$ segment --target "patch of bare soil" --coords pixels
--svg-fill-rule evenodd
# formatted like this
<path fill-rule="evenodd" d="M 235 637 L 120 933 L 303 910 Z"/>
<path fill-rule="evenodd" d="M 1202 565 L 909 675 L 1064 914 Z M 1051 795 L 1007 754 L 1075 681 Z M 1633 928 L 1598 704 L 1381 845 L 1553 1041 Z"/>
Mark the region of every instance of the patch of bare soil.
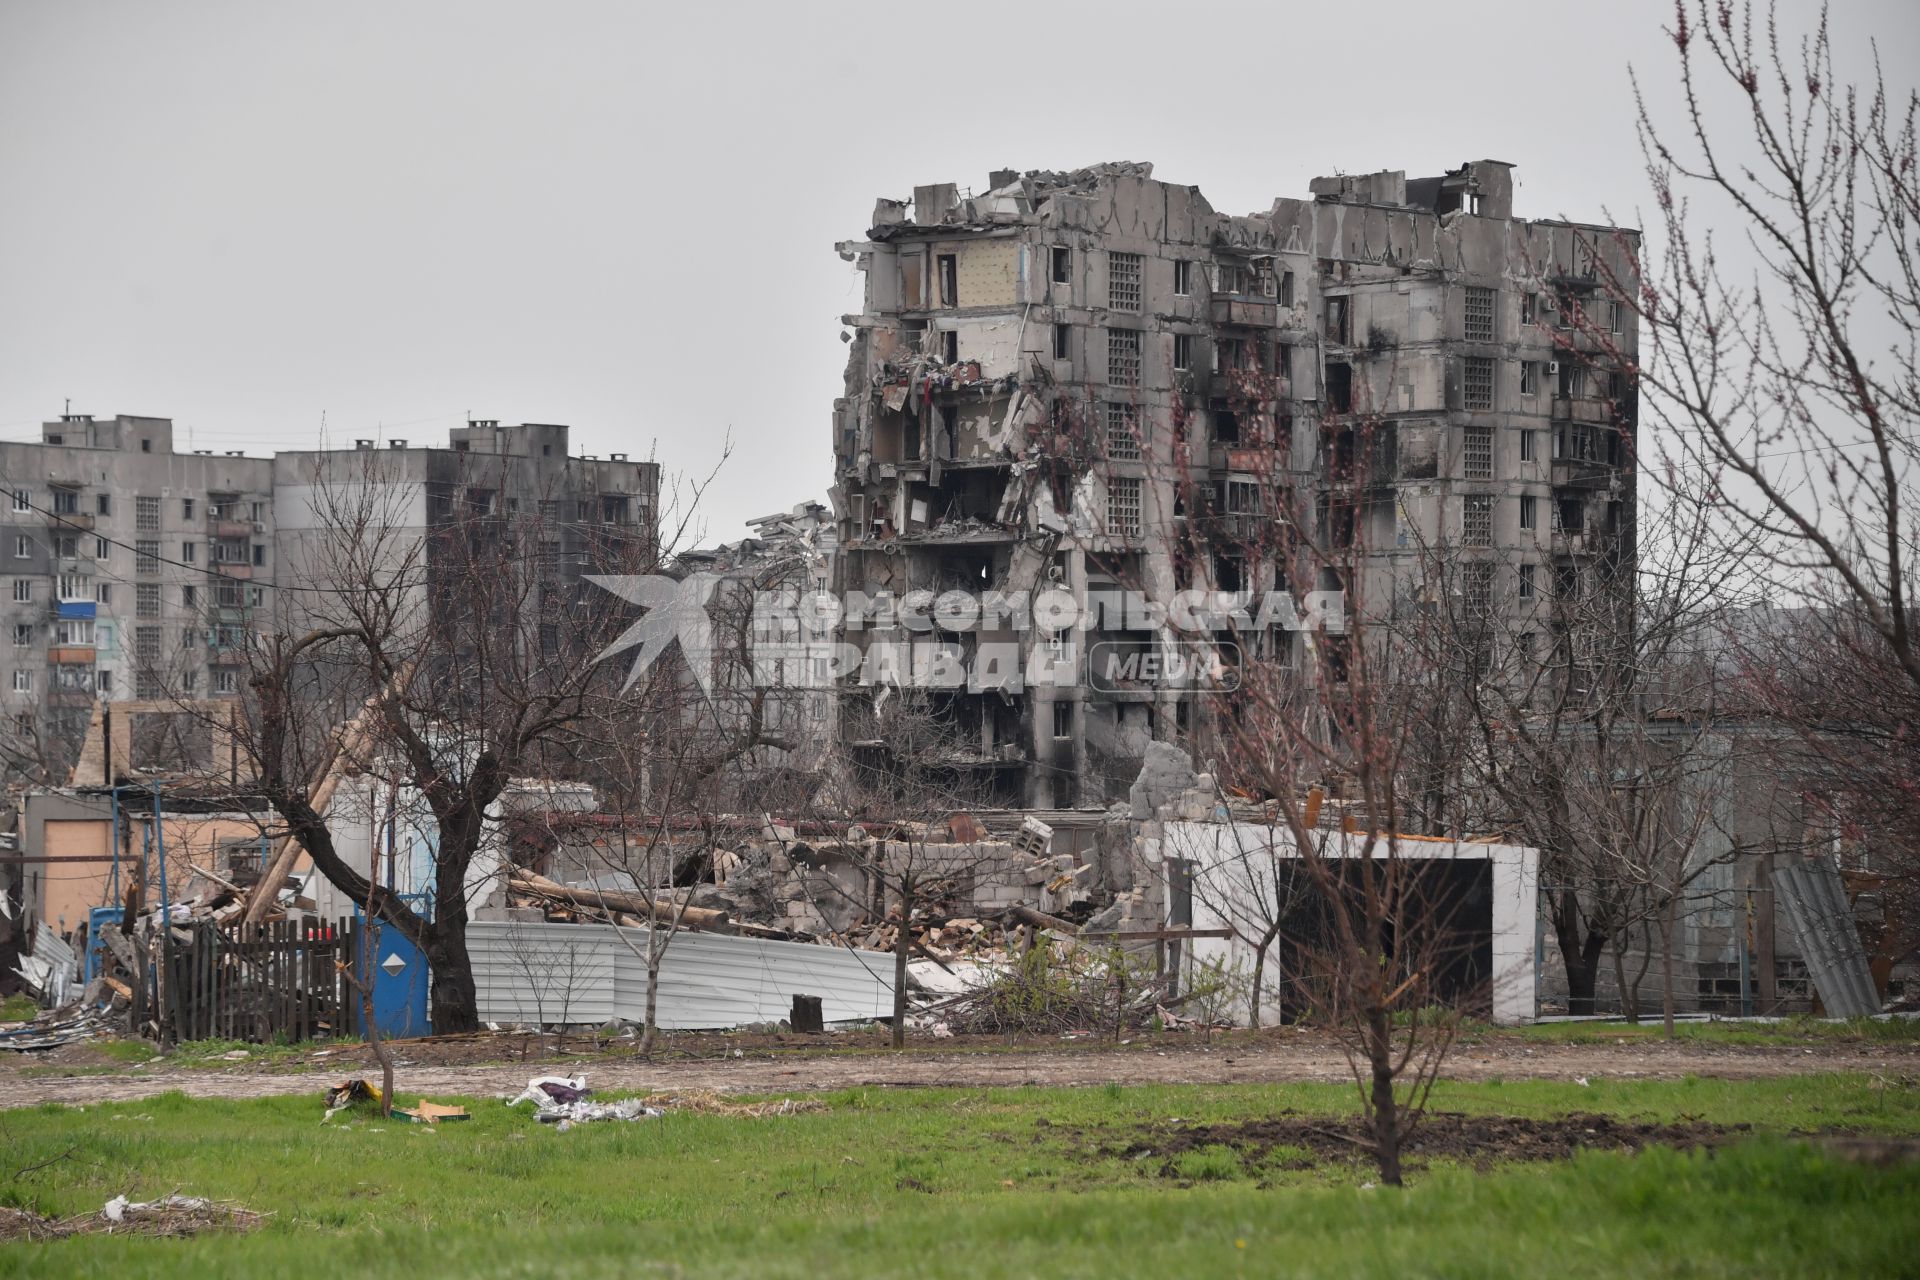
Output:
<path fill-rule="evenodd" d="M 1121 1044 L 1063 1043 L 1015 1047 L 989 1040 L 957 1047 L 950 1041 L 917 1044 L 904 1054 L 878 1050 L 869 1035 L 810 1037 L 783 1035 L 670 1037 L 668 1050 L 649 1063 L 621 1045 L 594 1052 L 543 1052 L 514 1038 L 479 1037 L 393 1042 L 401 1090 L 437 1098 L 518 1093 L 530 1075 L 587 1073 L 596 1091 L 695 1089 L 770 1094 L 866 1087 L 1002 1087 L 1119 1084 L 1244 1084 L 1351 1081 L 1349 1063 L 1331 1036 L 1288 1029 L 1215 1038 L 1212 1043 L 1168 1035 Z M 1443 1077 L 1460 1080 L 1762 1078 L 1818 1072 L 1864 1072 L 1903 1077 L 1920 1073 L 1920 1046 L 1910 1042 L 1827 1046 L 1729 1046 L 1638 1041 L 1621 1044 L 1552 1044 L 1493 1037 L 1457 1048 L 1443 1067 Z M 177 1089 L 192 1096 L 239 1098 L 311 1092 L 316 1099 L 328 1082 L 376 1069 L 366 1046 L 341 1044 L 298 1055 L 186 1067 L 165 1056 L 139 1067 L 62 1077 L 46 1072 L 54 1063 L 37 1054 L 0 1057 L 0 1108 L 51 1101 L 81 1103 L 142 1098 Z"/>
<path fill-rule="evenodd" d="M 1582 1149 L 1638 1151 L 1652 1144 L 1687 1149 L 1720 1145 L 1751 1130 L 1747 1123 L 1727 1127 L 1698 1122 L 1667 1124 L 1633 1121 L 1582 1112 L 1547 1119 L 1437 1112 L 1425 1115 L 1402 1153 L 1411 1164 L 1438 1159 L 1468 1163 L 1482 1169 L 1504 1162 L 1532 1162 L 1568 1159 Z M 1237 1153 L 1247 1170 L 1310 1168 L 1323 1161 L 1368 1157 L 1372 1149 L 1370 1132 L 1361 1120 L 1287 1114 L 1257 1121 L 1208 1125 L 1170 1125 L 1133 1131 L 1126 1139 L 1099 1147 L 1099 1154 L 1135 1160 L 1157 1159 L 1162 1177 L 1183 1178 L 1178 1157 L 1189 1152 L 1221 1147 Z M 1270 1165 L 1271 1157 L 1287 1153 Z"/>

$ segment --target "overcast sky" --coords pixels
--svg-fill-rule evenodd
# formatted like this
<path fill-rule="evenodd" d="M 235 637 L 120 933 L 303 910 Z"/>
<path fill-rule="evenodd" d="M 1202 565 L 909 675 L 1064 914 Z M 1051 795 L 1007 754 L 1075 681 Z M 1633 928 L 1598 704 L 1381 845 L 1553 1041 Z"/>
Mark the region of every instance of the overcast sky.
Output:
<path fill-rule="evenodd" d="M 1159 178 L 1198 185 L 1218 210 L 1249 214 L 1325 172 L 1400 168 L 1420 177 L 1484 156 L 1516 163 L 1516 213 L 1638 223 L 1644 203 L 1627 69 L 1636 63 L 1656 112 L 1672 107 L 1671 5 L 1648 0 L 1334 4 L 759 6 L 458 0 L 257 4 L 0 0 L 0 438 L 28 438 L 60 411 L 170 415 L 185 446 L 262 451 L 375 436 L 438 444 L 465 416 L 572 424 L 577 451 L 655 453 L 672 472 L 706 472 L 730 435 L 736 450 L 704 507 L 709 540 L 739 537 L 741 520 L 823 495 L 831 480 L 829 417 L 845 363 L 838 316 L 860 308 L 859 277 L 832 247 L 865 231 L 874 198 L 945 180 L 983 191 L 989 169 L 1070 168 L 1109 159 L 1152 160 Z M 1896 70 L 1920 50 L 1920 6 L 1909 0 L 1841 0 L 1832 7 L 1839 47 L 1854 55 L 1874 36 Z"/>

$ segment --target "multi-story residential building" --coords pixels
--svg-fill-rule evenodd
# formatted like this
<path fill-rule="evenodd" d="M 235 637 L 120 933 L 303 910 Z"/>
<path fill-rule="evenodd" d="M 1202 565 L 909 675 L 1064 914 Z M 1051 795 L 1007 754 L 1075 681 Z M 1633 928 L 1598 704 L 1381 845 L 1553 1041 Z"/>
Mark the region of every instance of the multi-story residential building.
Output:
<path fill-rule="evenodd" d="M 568 425 L 506 424 L 484 419 L 452 430 L 447 447 L 421 447 L 396 438 L 380 449 L 373 440 L 359 440 L 351 450 L 282 451 L 272 460 L 280 556 L 305 581 L 324 581 L 330 548 L 359 519 L 381 527 L 380 553 L 398 561 L 417 555 L 426 570 L 422 590 L 459 590 L 452 551 L 489 538 L 512 536 L 512 557 L 538 570 L 542 585 L 524 603 L 553 610 L 569 608 L 592 589 L 581 581 L 584 574 L 650 571 L 655 549 L 659 465 L 614 454 L 605 459 L 570 454 Z"/>
<path fill-rule="evenodd" d="M 405 442 L 250 458 L 239 452 L 176 452 L 171 420 L 123 415 L 107 420 L 70 414 L 44 425 L 41 442 L 0 442 L 0 549 L 9 581 L 0 600 L 10 645 L 4 686 L 8 762 L 17 771 L 61 782 L 92 716 L 95 699 L 158 702 L 239 694 L 251 645 L 280 605 L 311 605 L 314 588 L 328 580 L 313 561 L 323 550 L 326 495 L 352 506 L 352 494 L 379 490 L 361 510 L 377 518 L 384 544 L 396 557 L 419 545 L 431 580 L 444 546 L 427 535 L 462 522 L 478 534 L 517 523 L 516 535 L 538 530 L 517 553 L 542 566 L 556 608 L 583 594 L 582 574 L 644 560 L 653 544 L 658 468 L 654 463 L 570 456 L 567 426 L 476 422 L 454 430 L 446 448 L 409 447 Z M 298 582 L 299 602 L 275 600 L 275 579 Z"/>
<path fill-rule="evenodd" d="M 963 196 L 953 184 L 917 187 L 912 201 L 880 200 L 867 239 L 839 246 L 866 273 L 865 309 L 842 320 L 852 332 L 845 391 L 833 415 L 840 587 L 853 601 L 919 593 L 1067 591 L 1084 627 L 1063 634 L 992 618 L 953 627 L 850 624 L 842 635 L 856 647 L 895 646 L 916 675 L 956 651 L 967 677 L 930 695 L 971 746 L 962 761 L 1007 802 L 1041 806 L 1103 803 L 1125 790 L 1151 739 L 1177 739 L 1193 726 L 1194 693 L 1162 684 L 1099 681 L 1090 654 L 1154 645 L 1152 618 L 1107 603 L 1131 588 L 1159 600 L 1178 590 L 1340 589 L 1386 613 L 1423 552 L 1446 551 L 1472 607 L 1529 616 L 1556 589 L 1569 598 L 1608 551 L 1632 545 L 1632 397 L 1623 377 L 1634 350 L 1633 315 L 1616 307 L 1601 330 L 1561 323 L 1614 282 L 1629 288 L 1634 232 L 1512 217 L 1510 166 L 1482 160 L 1438 178 L 1409 181 L 1399 172 L 1315 180 L 1308 200 L 1283 199 L 1252 217 L 1217 214 L 1196 188 L 1153 180 L 1149 164 L 1109 164 L 1069 173 L 996 171 L 982 196 Z M 1323 546 L 1353 548 L 1367 581 L 1289 581 L 1280 513 L 1302 511 Z M 974 657 L 1009 642 L 1023 655 L 1012 672 Z"/>
<path fill-rule="evenodd" d="M 1464 616 L 1493 618 L 1488 641 L 1520 647 L 1522 661 L 1554 662 L 1576 686 L 1589 678 L 1599 629 L 1618 621 L 1634 555 L 1636 397 L 1629 372 L 1637 361 L 1637 319 L 1626 300 L 1637 296 L 1638 232 L 1629 229 L 1512 217 L 1511 165 L 1479 160 L 1438 178 L 1408 180 L 1399 171 L 1315 179 L 1310 200 L 1278 199 L 1271 214 L 1277 238 L 1306 249 L 1315 263 L 1315 307 L 1323 382 L 1317 468 L 1323 534 L 1361 547 L 1372 571 L 1361 598 L 1372 612 L 1386 613 L 1442 555 L 1445 588 Z"/>
<path fill-rule="evenodd" d="M 84 731 L 96 696 L 127 699 L 234 691 L 230 654 L 241 649 L 249 617 L 265 605 L 273 574 L 271 461 L 237 453 L 175 452 L 171 420 L 121 415 L 107 421 L 72 413 L 43 425 L 41 442 L 0 442 L 0 516 L 9 583 L 4 597 L 10 661 L 3 697 L 16 750 L 33 743 L 57 772 Z"/>

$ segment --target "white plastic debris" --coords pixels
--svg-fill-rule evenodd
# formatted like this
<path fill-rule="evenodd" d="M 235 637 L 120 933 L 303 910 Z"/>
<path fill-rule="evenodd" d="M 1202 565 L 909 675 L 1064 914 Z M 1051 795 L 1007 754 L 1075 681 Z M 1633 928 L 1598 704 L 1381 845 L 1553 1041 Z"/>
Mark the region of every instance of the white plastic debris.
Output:
<path fill-rule="evenodd" d="M 172 1211 L 204 1212 L 214 1208 L 214 1202 L 206 1198 L 172 1194 L 152 1202 L 130 1202 L 124 1194 L 111 1198 L 103 1207 L 102 1214 L 110 1222 L 119 1223 L 144 1216 Z"/>
<path fill-rule="evenodd" d="M 540 1110 L 535 1118 L 542 1123 L 554 1123 L 558 1131 L 565 1131 L 576 1124 L 600 1121 L 632 1121 L 661 1116 L 663 1112 L 647 1105 L 639 1099 L 628 1099 L 617 1102 L 599 1103 L 583 1100 Z"/>
<path fill-rule="evenodd" d="M 632 1121 L 658 1116 L 663 1113 L 638 1099 L 630 1099 L 614 1102 L 597 1102 L 590 1099 L 586 1078 L 582 1077 L 544 1076 L 533 1078 L 521 1094 L 506 1101 L 509 1106 L 531 1101 L 535 1107 L 535 1119 L 541 1123 L 555 1124 L 558 1130 L 564 1131 L 575 1124 L 602 1121 Z"/>
<path fill-rule="evenodd" d="M 533 1102 L 537 1108 L 543 1109 L 575 1100 L 590 1092 L 585 1075 L 572 1077 L 548 1075 L 531 1078 L 526 1088 L 521 1094 L 506 1100 L 506 1105 L 513 1106 L 525 1102 Z"/>

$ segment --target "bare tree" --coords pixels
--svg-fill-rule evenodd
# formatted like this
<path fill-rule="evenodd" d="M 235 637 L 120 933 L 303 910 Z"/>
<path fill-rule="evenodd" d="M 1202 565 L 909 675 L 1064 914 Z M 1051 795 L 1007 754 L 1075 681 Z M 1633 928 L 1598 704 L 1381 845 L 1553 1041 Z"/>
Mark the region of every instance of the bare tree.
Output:
<path fill-rule="evenodd" d="M 10 784 L 31 786 L 64 785 L 79 751 L 83 734 L 75 732 L 67 720 L 51 713 L 38 694 L 28 698 L 11 716 L 0 722 L 0 779 Z"/>
<path fill-rule="evenodd" d="M 1464 709 L 1469 721 L 1468 784 L 1492 798 L 1482 814 L 1490 829 L 1509 829 L 1542 850 L 1545 903 L 1566 971 L 1572 1013 L 1592 1013 L 1599 962 L 1610 952 L 1628 1017 L 1638 1016 L 1627 965 L 1632 934 L 1657 924 L 1670 944 L 1674 909 L 1689 887 L 1723 859 L 1702 854 L 1706 836 L 1725 824 L 1711 797 L 1729 781 L 1748 742 L 1728 724 L 1728 671 L 1715 656 L 1717 631 L 1753 590 L 1747 561 L 1698 502 L 1679 500 L 1647 507 L 1633 527 L 1605 536 L 1595 574 L 1562 565 L 1542 581 L 1500 558 L 1493 562 L 1501 591 L 1473 593 L 1457 581 L 1472 566 L 1448 560 L 1446 548 L 1425 548 L 1440 586 L 1429 636 L 1444 649 L 1433 664 L 1454 682 L 1448 702 Z M 1671 947 L 1663 948 L 1666 1004 L 1671 1006 Z"/>
<path fill-rule="evenodd" d="M 769 769 L 768 755 L 783 756 L 797 750 L 789 667 L 767 658 L 763 623 L 783 613 L 769 599 L 787 593 L 810 563 L 804 554 L 780 554 L 731 566 L 720 553 L 698 552 L 682 556 L 669 571 L 700 597 L 705 641 L 635 671 L 624 689 L 591 699 L 574 730 L 579 751 L 602 790 L 606 813 L 589 816 L 599 835 L 571 844 L 570 823 L 553 814 L 544 838 L 582 860 L 585 883 L 569 900 L 575 908 L 598 909 L 617 924 L 633 911 L 645 927 L 641 943 L 624 929 L 615 935 L 646 966 L 647 982 L 639 1055 L 649 1057 L 658 1043 L 658 980 L 668 949 L 680 930 L 713 914 L 691 906 L 695 884 L 710 878 L 720 856 L 719 817 L 740 795 L 746 782 Z"/>
<path fill-rule="evenodd" d="M 1895 966 L 1920 954 L 1920 700 L 1920 690 L 1902 678 L 1892 651 L 1862 609 L 1837 602 L 1821 606 L 1755 607 L 1726 627 L 1732 709 L 1766 731 L 1756 733 L 1750 750 L 1785 793 L 1781 820 L 1789 826 L 1775 846 L 1781 852 L 1831 857 L 1837 855 L 1856 909 L 1876 981 L 1883 992 Z"/>
<path fill-rule="evenodd" d="M 535 1008 L 535 1042 L 544 1052 L 545 1036 L 550 1025 L 555 1029 L 555 1050 L 565 1051 L 573 999 L 592 983 L 606 978 L 575 940 L 544 940 L 516 921 L 506 932 L 506 952 L 524 981 Z"/>
<path fill-rule="evenodd" d="M 589 661 L 623 621 L 608 595 L 592 598 L 568 588 L 542 549 L 550 542 L 544 516 L 505 514 L 498 494 L 463 473 L 419 493 L 370 454 L 314 479 L 310 540 L 285 568 L 300 586 L 250 654 L 248 690 L 234 736 L 261 793 L 286 825 L 291 841 L 329 882 L 422 948 L 430 964 L 432 1025 L 443 1034 L 477 1027 L 474 983 L 465 940 L 470 902 L 491 886 L 480 883 L 491 810 L 513 776 L 571 768 L 575 735 L 589 704 L 619 678 Z M 423 802 L 435 827 L 430 910 L 418 910 L 391 886 L 376 883 L 339 853 L 325 803 L 333 777 L 381 769 Z M 582 551 L 609 572 L 644 572 L 657 554 L 652 529 L 595 525 Z M 422 498 L 428 508 L 424 529 L 409 512 Z M 253 905 L 278 886 L 271 870 Z"/>
<path fill-rule="evenodd" d="M 1699 498 L 1766 556 L 1777 590 L 1792 599 L 1812 588 L 1823 604 L 1846 604 L 1889 651 L 1891 671 L 1920 686 L 1920 655 L 1914 641 L 1915 462 L 1920 443 L 1920 242 L 1920 167 L 1915 164 L 1920 93 L 1887 88 L 1876 56 L 1872 80 L 1850 85 L 1838 77 L 1825 14 L 1798 40 L 1781 32 L 1774 10 L 1702 1 L 1677 6 L 1671 39 L 1685 106 L 1677 125 L 1661 123 L 1642 98 L 1639 127 L 1665 254 L 1639 287 L 1610 275 L 1606 293 L 1640 314 L 1643 359 L 1636 371 L 1646 410 L 1677 455 L 1673 470 L 1695 470 L 1707 480 Z M 1750 276 L 1727 245 L 1743 238 L 1754 262 Z M 1600 317 L 1582 315 L 1580 331 L 1597 335 Z"/>
<path fill-rule="evenodd" d="M 1255 843 L 1284 861 L 1311 920 L 1286 929 L 1284 949 L 1296 988 L 1338 1036 L 1352 1067 L 1382 1180 L 1401 1182 L 1401 1153 L 1421 1114 L 1462 1015 L 1487 993 L 1449 989 L 1450 952 L 1458 946 L 1449 900 L 1419 829 L 1452 822 L 1444 803 L 1455 764 L 1442 756 L 1441 717 L 1455 716 L 1428 613 L 1397 614 L 1393 594 L 1371 559 L 1367 513 L 1376 448 L 1387 432 L 1367 406 L 1364 383 L 1348 406 L 1327 405 L 1317 434 L 1325 478 L 1320 485 L 1295 484 L 1292 476 L 1293 424 L 1277 412 L 1278 389 L 1247 391 L 1251 412 L 1237 426 L 1256 484 L 1225 509 L 1178 458 L 1184 415 L 1176 400 L 1173 484 L 1184 519 L 1172 528 L 1181 585 L 1192 579 L 1229 598 L 1297 584 L 1332 585 L 1345 593 L 1340 617 L 1330 629 L 1298 632 L 1249 629 L 1232 612 L 1220 641 L 1230 640 L 1231 698 L 1201 696 L 1200 733 L 1228 791 L 1261 803 L 1267 817 Z M 1318 811 L 1318 796 L 1335 796 L 1347 820 L 1329 830 Z M 1419 794 L 1444 802 L 1427 810 L 1412 798 Z M 1266 378 L 1256 366 L 1243 379 Z"/>
<path fill-rule="evenodd" d="M 1772 606 L 1726 629 L 1738 710 L 1764 727 L 1752 736 L 1788 789 L 1800 792 L 1809 824 L 1868 849 L 1873 868 L 1851 867 L 1857 890 L 1881 897 L 1876 962 L 1883 974 L 1916 944 L 1913 831 L 1920 816 L 1909 768 L 1920 679 L 1916 629 L 1916 455 L 1920 448 L 1920 169 L 1916 130 L 1920 99 L 1910 81 L 1889 85 L 1876 46 L 1870 74 L 1849 81 L 1844 68 L 1869 49 L 1836 48 L 1825 11 L 1801 31 L 1784 28 L 1773 8 L 1702 0 L 1679 4 L 1668 30 L 1682 105 L 1670 119 L 1639 97 L 1638 130 L 1657 212 L 1656 260 L 1634 265 L 1641 280 L 1600 267 L 1603 298 L 1640 316 L 1641 357 L 1633 371 L 1653 437 L 1671 456 L 1648 470 L 1676 503 L 1698 506 L 1724 545 L 1761 571 Z M 1608 347 L 1607 328 L 1598 312 L 1576 312 L 1566 344 Z M 1790 835 L 1785 848 L 1817 843 Z"/>

